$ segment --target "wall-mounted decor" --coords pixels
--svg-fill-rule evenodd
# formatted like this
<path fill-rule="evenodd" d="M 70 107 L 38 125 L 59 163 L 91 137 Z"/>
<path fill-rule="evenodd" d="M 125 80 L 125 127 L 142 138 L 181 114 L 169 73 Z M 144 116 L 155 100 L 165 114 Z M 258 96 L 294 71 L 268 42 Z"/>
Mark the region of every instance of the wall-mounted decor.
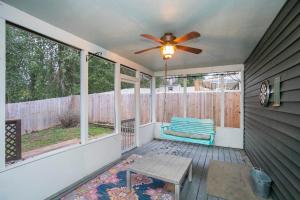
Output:
<path fill-rule="evenodd" d="M 272 88 L 273 96 L 273 102 L 272 106 L 275 107 L 279 107 L 280 105 L 280 76 L 279 76 L 275 78 L 274 79 L 274 84 Z"/>
<path fill-rule="evenodd" d="M 270 92 L 270 88 L 268 80 L 266 80 L 262 82 L 260 86 L 260 92 L 259 96 L 260 104 L 263 106 L 267 106 L 269 101 Z"/>

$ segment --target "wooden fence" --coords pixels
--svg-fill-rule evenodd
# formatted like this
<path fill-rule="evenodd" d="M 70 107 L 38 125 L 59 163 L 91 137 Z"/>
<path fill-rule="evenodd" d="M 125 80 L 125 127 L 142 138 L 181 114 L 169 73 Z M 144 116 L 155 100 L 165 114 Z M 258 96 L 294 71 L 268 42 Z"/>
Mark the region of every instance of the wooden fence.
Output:
<path fill-rule="evenodd" d="M 16 103 L 6 105 L 6 120 L 21 119 L 22 125 L 22 134 L 54 127 L 60 124 L 59 117 L 66 112 L 70 111 L 79 113 L 80 107 L 80 96 L 69 96 L 67 97 L 57 98 L 26 102 Z M 220 123 L 220 93 L 204 92 L 194 92 L 192 93 L 188 93 L 187 104 L 187 117 L 204 118 L 214 118 L 218 126 Z M 89 95 L 89 123 L 114 123 L 114 93 L 99 93 Z M 239 111 L 240 101 L 240 92 L 225 92 L 225 126 L 230 127 L 239 127 L 240 121 L 240 115 Z M 165 121 L 170 121 L 172 116 L 183 116 L 183 93 L 168 93 L 166 99 L 167 103 L 165 108 L 167 115 Z M 122 120 L 134 118 L 135 111 L 134 106 L 134 94 L 122 94 L 121 110 L 121 116 Z M 151 104 L 151 99 L 150 94 L 141 94 L 140 98 L 141 122 L 142 124 L 150 122 L 151 116 L 150 108 Z M 163 105 L 164 93 L 157 93 L 157 106 L 156 110 L 157 116 L 157 121 L 162 121 L 163 117 Z"/>
<path fill-rule="evenodd" d="M 79 106 L 78 102 L 79 96 L 67 96 L 69 97 L 55 98 L 35 101 L 31 101 L 18 103 L 6 104 L 6 120 L 21 119 L 22 128 L 21 130 L 22 134 L 45 129 L 56 126 L 60 124 L 59 120 L 59 116 L 73 109 L 75 113 L 77 108 L 79 113 Z"/>
<path fill-rule="evenodd" d="M 187 117 L 198 118 L 209 118 L 214 120 L 217 126 L 220 126 L 220 108 L 221 92 L 187 92 Z M 225 92 L 225 127 L 232 127 L 236 128 L 240 127 L 240 92 Z M 166 114 L 164 121 L 170 122 L 172 116 L 176 116 L 183 117 L 183 107 L 184 97 L 183 93 L 167 93 L 166 98 L 166 106 L 165 110 Z M 163 121 L 163 116 L 164 94 L 157 94 L 157 107 L 156 111 L 157 115 L 157 121 L 159 122 Z"/>

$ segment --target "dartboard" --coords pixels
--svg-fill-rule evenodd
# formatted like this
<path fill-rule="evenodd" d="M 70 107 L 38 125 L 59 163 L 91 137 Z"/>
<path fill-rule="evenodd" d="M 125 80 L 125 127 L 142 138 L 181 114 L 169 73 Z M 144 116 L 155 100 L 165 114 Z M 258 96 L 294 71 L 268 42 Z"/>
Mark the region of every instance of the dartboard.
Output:
<path fill-rule="evenodd" d="M 269 99 L 270 91 L 269 87 L 269 83 L 266 79 L 266 81 L 263 81 L 260 86 L 260 91 L 259 98 L 261 105 L 266 106 L 267 106 Z"/>

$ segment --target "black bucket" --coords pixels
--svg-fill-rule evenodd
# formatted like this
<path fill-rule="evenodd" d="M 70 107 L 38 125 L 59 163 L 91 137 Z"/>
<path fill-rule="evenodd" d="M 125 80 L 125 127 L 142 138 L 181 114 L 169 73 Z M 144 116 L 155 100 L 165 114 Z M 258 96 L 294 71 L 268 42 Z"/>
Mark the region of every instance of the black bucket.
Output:
<path fill-rule="evenodd" d="M 255 194 L 260 197 L 267 198 L 268 198 L 270 192 L 271 184 L 272 180 L 271 179 L 265 172 L 260 169 L 252 168 L 250 171 L 250 180 L 252 189 Z"/>

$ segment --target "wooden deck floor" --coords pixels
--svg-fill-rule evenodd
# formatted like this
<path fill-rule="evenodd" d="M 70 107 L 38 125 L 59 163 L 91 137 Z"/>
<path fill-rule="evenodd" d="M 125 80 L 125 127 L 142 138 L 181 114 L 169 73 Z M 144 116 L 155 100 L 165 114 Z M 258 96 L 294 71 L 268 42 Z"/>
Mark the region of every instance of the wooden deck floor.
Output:
<path fill-rule="evenodd" d="M 150 152 L 159 153 L 169 154 L 181 156 L 188 157 L 192 158 L 193 162 L 193 179 L 191 183 L 186 180 L 182 188 L 181 195 L 181 199 L 186 200 L 205 200 L 203 199 L 216 200 L 221 198 L 214 198 L 216 197 L 207 196 L 206 187 L 207 171 L 210 160 L 217 160 L 250 165 L 252 164 L 250 162 L 243 150 L 234 149 L 230 148 L 214 147 L 210 147 L 202 145 L 169 141 L 155 140 L 142 147 L 137 148 L 126 153 L 122 156 L 126 157 L 132 154 L 138 154 L 143 155 Z"/>

